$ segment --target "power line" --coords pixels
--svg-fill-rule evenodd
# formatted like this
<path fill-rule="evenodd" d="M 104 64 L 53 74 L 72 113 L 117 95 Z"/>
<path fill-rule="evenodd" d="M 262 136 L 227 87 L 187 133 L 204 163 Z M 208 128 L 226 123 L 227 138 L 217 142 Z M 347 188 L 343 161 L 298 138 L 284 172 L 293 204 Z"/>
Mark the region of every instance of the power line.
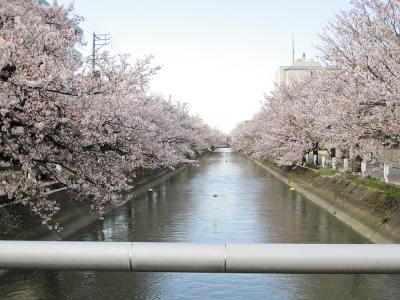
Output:
<path fill-rule="evenodd" d="M 104 31 L 108 32 L 107 31 L 109 32 L 109 30 L 101 26 L 90 20 L 85 17 L 84 20 L 84 22 L 86 22 L 92 25 L 90 26 L 96 28 L 96 29 L 104 32 Z"/>

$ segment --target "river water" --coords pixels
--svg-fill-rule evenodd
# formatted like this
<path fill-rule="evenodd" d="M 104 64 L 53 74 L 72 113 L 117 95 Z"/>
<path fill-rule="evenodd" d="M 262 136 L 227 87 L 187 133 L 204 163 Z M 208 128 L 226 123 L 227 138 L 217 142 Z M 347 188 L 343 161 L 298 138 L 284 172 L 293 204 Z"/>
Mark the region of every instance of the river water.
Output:
<path fill-rule="evenodd" d="M 201 242 L 282 243 L 368 243 L 365 239 L 323 210 L 276 179 L 251 161 L 238 154 L 223 149 L 201 159 L 198 166 L 191 166 L 159 185 L 154 187 L 154 191 L 133 200 L 70 239 L 88 241 Z M 7 299 L 231 299 L 400 299 L 400 276 L 394 275 L 291 275 L 215 274 L 137 273 L 111 272 L 78 272 L 20 271 L 8 273 L 0 278 L 0 299 Z"/>

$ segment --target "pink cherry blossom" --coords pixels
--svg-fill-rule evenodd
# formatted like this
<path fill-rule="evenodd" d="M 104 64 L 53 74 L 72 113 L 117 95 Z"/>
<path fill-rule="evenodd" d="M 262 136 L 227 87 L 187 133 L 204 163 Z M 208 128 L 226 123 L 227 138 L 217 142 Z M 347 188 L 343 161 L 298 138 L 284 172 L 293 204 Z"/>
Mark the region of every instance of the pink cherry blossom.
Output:
<path fill-rule="evenodd" d="M 277 87 L 272 96 L 267 97 L 266 102 L 261 111 L 251 120 L 241 124 L 232 132 L 232 144 L 235 149 L 259 157 L 272 157 L 279 163 L 288 165 L 301 163 L 304 155 L 314 150 L 333 147 L 350 152 L 351 156 L 370 154 L 375 154 L 383 149 L 399 147 L 400 137 L 400 113 L 399 106 L 400 84 L 399 78 L 400 70 L 400 0 L 353 0 L 351 11 L 339 13 L 334 21 L 327 26 L 321 36 L 321 68 L 309 74 L 303 79 L 286 86 Z"/>
<path fill-rule="evenodd" d="M 151 78 L 160 69 L 151 64 L 151 57 L 137 60 L 133 65 L 129 64 L 127 55 L 112 56 L 105 52 L 97 60 L 95 77 L 91 68 L 90 57 L 84 57 L 77 49 L 82 42 L 76 29 L 82 19 L 73 15 L 73 10 L 56 4 L 48 6 L 40 5 L 38 0 L 0 1 L 0 102 L 1 150 L 2 164 L 16 164 L 21 168 L 12 179 L 3 180 L 1 184 L 11 199 L 28 207 L 42 219 L 44 224 L 50 224 L 53 217 L 60 209 L 59 203 L 48 199 L 44 181 L 54 182 L 64 187 L 79 201 L 90 201 L 92 209 L 102 217 L 106 204 L 118 204 L 123 202 L 123 193 L 134 187 L 136 174 L 142 170 L 156 170 L 175 167 L 180 164 L 192 161 L 198 154 L 211 150 L 223 142 L 223 135 L 207 126 L 202 120 L 189 114 L 185 106 L 173 103 L 161 96 L 152 94 L 149 88 Z M 38 174 L 43 178 L 39 181 Z"/>

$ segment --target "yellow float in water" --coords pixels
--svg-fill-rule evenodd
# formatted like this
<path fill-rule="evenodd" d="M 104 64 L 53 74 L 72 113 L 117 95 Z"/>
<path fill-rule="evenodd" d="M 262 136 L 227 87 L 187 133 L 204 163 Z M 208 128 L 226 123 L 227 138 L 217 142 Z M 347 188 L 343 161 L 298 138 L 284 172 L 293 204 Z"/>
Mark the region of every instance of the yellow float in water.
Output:
<path fill-rule="evenodd" d="M 294 191 L 296 189 L 294 187 L 290 187 L 290 191 Z"/>

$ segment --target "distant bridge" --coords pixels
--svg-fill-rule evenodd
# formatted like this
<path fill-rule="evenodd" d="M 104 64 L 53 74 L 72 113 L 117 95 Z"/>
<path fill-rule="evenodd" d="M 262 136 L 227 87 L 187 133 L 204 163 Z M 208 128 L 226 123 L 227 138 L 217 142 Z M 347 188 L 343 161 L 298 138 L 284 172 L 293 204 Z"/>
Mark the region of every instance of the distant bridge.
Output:
<path fill-rule="evenodd" d="M 400 273 L 400 245 L 356 244 L 206 244 L 172 243 L 142 243 L 120 242 L 74 242 L 64 241 L 60 242 L 34 241 L 0 241 L 0 268 L 11 269 L 77 270 L 111 271 L 154 272 L 230 273 L 252 273 L 331 274 L 335 273 L 346 274 L 364 274 L 368 273 L 383 274 L 391 274 Z"/>

